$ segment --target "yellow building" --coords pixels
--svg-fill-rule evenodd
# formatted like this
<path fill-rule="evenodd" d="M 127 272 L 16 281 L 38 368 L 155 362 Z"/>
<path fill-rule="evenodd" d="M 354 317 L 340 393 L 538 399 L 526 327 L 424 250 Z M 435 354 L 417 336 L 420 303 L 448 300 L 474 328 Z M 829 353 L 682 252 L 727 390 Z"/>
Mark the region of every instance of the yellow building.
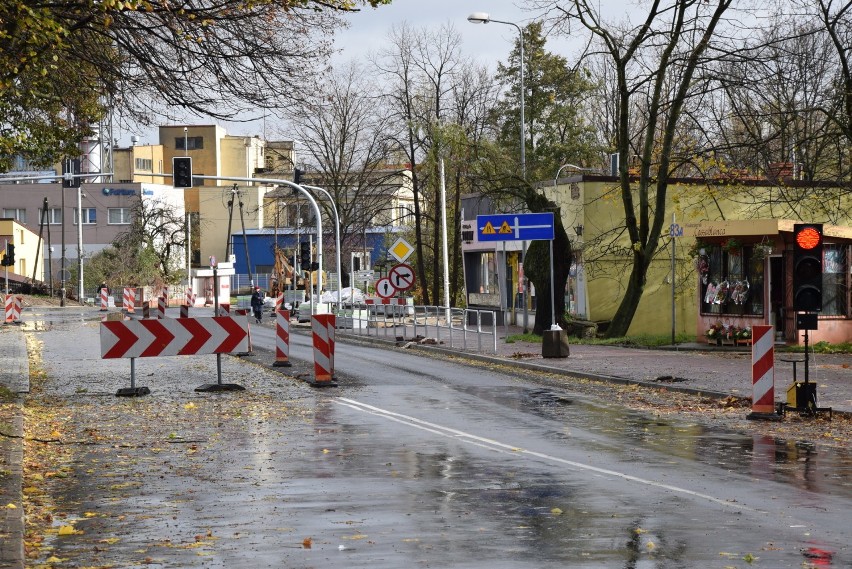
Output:
<path fill-rule="evenodd" d="M 44 280 L 44 263 L 38 261 L 40 253 L 43 257 L 43 244 L 37 235 L 13 219 L 5 218 L 0 218 L 0 257 L 5 257 L 5 243 L 14 244 L 14 265 L 8 267 L 9 276 L 15 280 L 27 279 Z"/>
<path fill-rule="evenodd" d="M 850 268 L 852 249 L 852 198 L 839 187 L 819 186 L 788 180 L 782 185 L 756 180 L 708 180 L 684 179 L 671 181 L 667 195 L 667 217 L 657 254 L 648 272 L 644 293 L 628 333 L 664 334 L 672 330 L 673 305 L 676 331 L 701 336 L 709 320 L 741 328 L 758 323 L 775 324 L 786 341 L 798 341 L 790 298 L 793 219 L 825 223 L 827 249 L 840 280 L 838 295 L 820 316 L 825 334 L 830 334 L 833 341 L 850 335 L 828 322 L 842 321 L 840 329 L 846 330 L 846 322 L 852 322 Z M 597 322 L 611 319 L 620 304 L 632 264 L 631 244 L 624 228 L 624 210 L 616 177 L 578 174 L 541 187 L 543 192 L 560 206 L 563 221 L 574 246 L 575 268 L 568 292 L 574 302 L 574 312 Z M 747 300 L 705 304 L 703 297 L 715 280 L 751 289 Z M 672 276 L 672 245 L 674 249 L 675 270 Z"/>

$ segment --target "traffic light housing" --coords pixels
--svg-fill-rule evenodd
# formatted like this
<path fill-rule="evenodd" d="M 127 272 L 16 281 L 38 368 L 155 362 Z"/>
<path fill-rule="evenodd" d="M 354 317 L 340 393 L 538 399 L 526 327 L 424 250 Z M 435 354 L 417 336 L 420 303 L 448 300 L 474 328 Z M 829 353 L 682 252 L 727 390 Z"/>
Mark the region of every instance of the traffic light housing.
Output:
<path fill-rule="evenodd" d="M 0 266 L 14 266 L 15 262 L 14 251 L 14 244 L 10 243 L 7 243 L 4 257 Z"/>
<path fill-rule="evenodd" d="M 794 224 L 793 286 L 793 307 L 796 312 L 818 312 L 822 310 L 823 242 L 823 224 Z"/>
<path fill-rule="evenodd" d="M 173 187 L 178 188 L 189 188 L 193 187 L 192 174 L 192 157 L 173 157 Z"/>
<path fill-rule="evenodd" d="M 303 176 L 304 174 L 304 170 L 298 168 L 294 168 L 294 183 L 300 185 L 301 185 Z"/>
<path fill-rule="evenodd" d="M 302 270 L 306 271 L 311 269 L 311 251 L 310 242 L 300 242 L 300 266 Z"/>

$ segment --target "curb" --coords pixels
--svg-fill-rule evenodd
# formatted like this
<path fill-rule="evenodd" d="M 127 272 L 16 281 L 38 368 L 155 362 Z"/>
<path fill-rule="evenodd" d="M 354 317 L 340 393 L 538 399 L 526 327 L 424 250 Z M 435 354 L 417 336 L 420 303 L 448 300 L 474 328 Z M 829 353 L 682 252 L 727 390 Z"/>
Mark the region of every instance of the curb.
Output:
<path fill-rule="evenodd" d="M 671 391 L 700 396 L 709 396 L 721 398 L 734 397 L 745 399 L 741 396 L 726 392 L 665 383 L 665 384 L 615 376 L 563 369 L 542 364 L 519 361 L 492 356 L 455 350 L 432 345 L 425 345 L 413 344 L 405 349 L 420 351 L 426 353 L 433 352 L 468 360 L 497 365 L 503 365 L 525 370 L 534 371 L 567 377 L 573 377 L 622 385 L 636 385 L 651 389 L 665 389 Z M 337 341 L 344 340 L 355 343 L 361 343 L 379 346 L 386 349 L 398 348 L 398 342 L 337 332 Z M 845 416 L 852 416 L 852 412 L 840 410 L 833 410 L 831 414 Z M 698 351 L 696 350 L 682 350 L 686 351 Z"/>

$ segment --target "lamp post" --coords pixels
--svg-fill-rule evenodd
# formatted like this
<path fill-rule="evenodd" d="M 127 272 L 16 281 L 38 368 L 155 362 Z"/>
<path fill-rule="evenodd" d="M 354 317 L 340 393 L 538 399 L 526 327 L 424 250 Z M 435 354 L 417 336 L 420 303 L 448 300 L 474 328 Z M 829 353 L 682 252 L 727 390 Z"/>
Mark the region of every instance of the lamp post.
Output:
<path fill-rule="evenodd" d="M 302 184 L 303 187 L 313 191 L 318 191 L 325 195 L 329 200 L 335 220 L 336 257 L 337 281 L 337 291 L 338 311 L 342 306 L 342 292 L 341 283 L 342 279 L 341 266 L 341 248 L 340 225 L 339 215 L 337 209 L 334 199 L 326 189 L 312 185 Z"/>
<path fill-rule="evenodd" d="M 520 75 L 519 79 L 520 91 L 520 133 L 521 169 L 523 178 L 526 179 L 525 138 L 525 110 L 524 63 L 524 35 L 523 30 L 518 24 L 511 22 L 498 20 L 491 18 L 489 14 L 485 12 L 474 12 L 468 16 L 467 20 L 472 23 L 477 24 L 481 23 L 486 24 L 490 22 L 498 23 L 513 26 L 517 29 L 520 35 Z"/>

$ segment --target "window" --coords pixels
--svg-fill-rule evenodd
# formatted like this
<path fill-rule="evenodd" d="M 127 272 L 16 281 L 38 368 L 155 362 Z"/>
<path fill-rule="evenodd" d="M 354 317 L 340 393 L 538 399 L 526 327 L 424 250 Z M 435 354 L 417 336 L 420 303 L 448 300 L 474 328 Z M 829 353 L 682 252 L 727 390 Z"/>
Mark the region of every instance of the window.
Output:
<path fill-rule="evenodd" d="M 764 315 L 764 300 L 763 296 L 765 257 L 756 253 L 754 246 L 723 247 L 718 244 L 704 247 L 705 254 L 700 255 L 698 262 L 699 272 L 701 276 L 700 293 L 701 314 L 751 315 L 758 316 Z"/>
<path fill-rule="evenodd" d="M 83 222 L 84 225 L 91 224 L 96 224 L 96 208 L 82 208 L 82 212 Z M 78 223 L 78 212 L 77 208 L 74 208 L 74 224 L 77 225 Z"/>
<path fill-rule="evenodd" d="M 135 158 L 135 170 L 140 171 L 152 171 L 153 167 L 153 160 L 144 158 Z"/>
<path fill-rule="evenodd" d="M 26 222 L 26 209 L 22 208 L 3 208 L 3 218 L 9 218 L 14 219 L 20 223 L 25 224 Z"/>
<path fill-rule="evenodd" d="M 45 217 L 45 223 L 52 225 L 58 225 L 62 223 L 61 208 L 49 208 Z M 39 207 L 39 220 L 41 224 L 43 210 Z"/>
<path fill-rule="evenodd" d="M 178 150 L 195 150 L 204 148 L 203 141 L 203 137 L 175 137 L 175 148 Z"/>
<path fill-rule="evenodd" d="M 131 220 L 131 213 L 130 208 L 108 208 L 108 224 L 130 224 Z"/>
<path fill-rule="evenodd" d="M 847 295 L 847 276 L 849 272 L 847 265 L 847 247 L 843 245 L 825 244 L 823 254 L 823 305 L 821 314 L 831 316 L 848 316 Z"/>

